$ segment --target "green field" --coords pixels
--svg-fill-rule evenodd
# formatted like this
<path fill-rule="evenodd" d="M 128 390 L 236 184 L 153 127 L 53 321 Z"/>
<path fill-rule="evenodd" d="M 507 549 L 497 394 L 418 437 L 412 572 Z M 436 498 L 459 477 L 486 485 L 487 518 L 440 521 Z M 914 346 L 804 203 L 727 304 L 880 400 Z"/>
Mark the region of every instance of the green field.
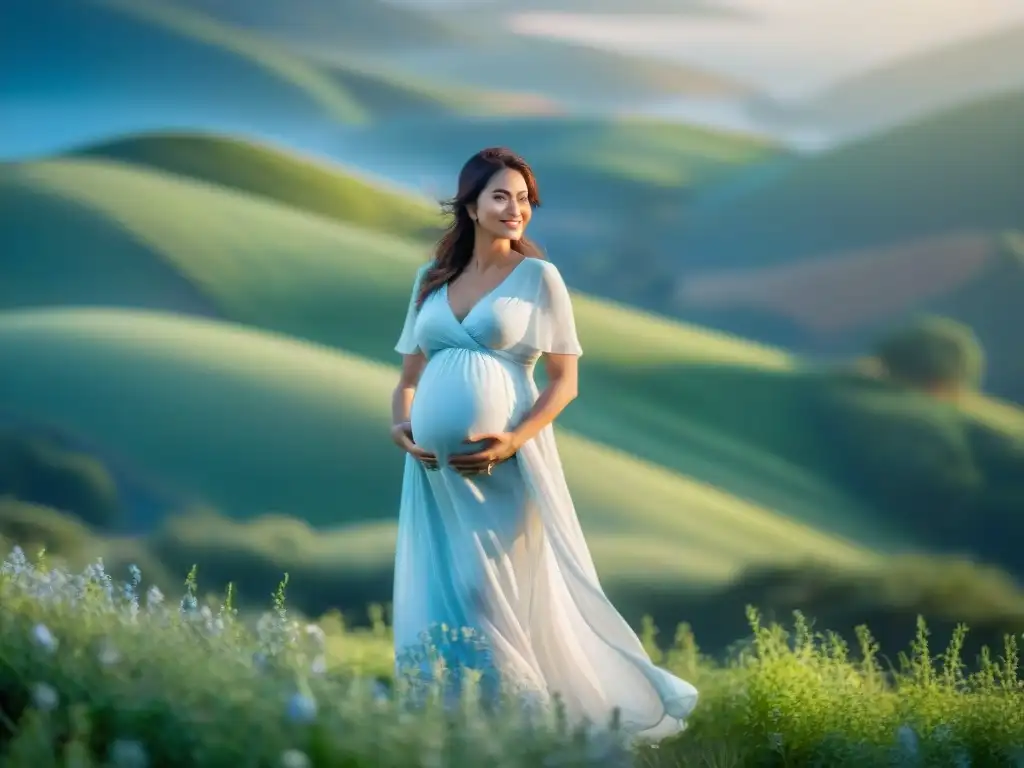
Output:
<path fill-rule="evenodd" d="M 17 421 L 64 430 L 189 497 L 243 522 L 268 513 L 302 518 L 330 535 L 278 520 L 240 528 L 214 518 L 155 534 L 162 560 L 174 568 L 225 560 L 225 550 L 264 564 L 263 575 L 296 565 L 311 578 L 363 571 L 372 584 L 359 593 L 384 600 L 401 461 L 387 440 L 388 394 L 397 374 L 393 347 L 416 269 L 430 252 L 426 241 L 392 236 L 395 193 L 373 190 L 349 176 L 253 145 L 216 140 L 155 138 L 97 148 L 84 155 L 0 167 L 0 221 L 14 248 L 0 287 L 0 359 L 4 410 Z M 844 385 L 782 352 L 579 294 L 574 301 L 583 345 L 582 395 L 561 420 L 560 442 L 572 492 L 609 589 L 620 593 L 656 581 L 665 589 L 723 586 L 749 565 L 784 565 L 815 556 L 837 564 L 868 565 L 895 549 L 933 544 L 922 499 L 941 498 L 949 467 L 981 467 L 983 482 L 971 491 L 997 523 L 1014 484 L 989 468 L 1007 466 L 1022 417 L 1017 409 L 975 397 L 970 406 L 978 416 L 911 394 Z M 415 237 L 430 214 L 426 205 L 409 198 L 395 205 Z M 902 478 L 913 491 L 895 502 L 885 478 Z M 925 445 L 944 446 L 954 464 L 933 464 Z M 347 195 L 379 202 L 365 207 L 335 205 Z M 966 541 L 954 525 L 937 543 Z M 882 466 L 876 488 L 858 484 Z M 993 453 L 989 432 L 1010 442 Z M 157 532 L 162 521 L 148 518 L 141 527 Z M 204 145 L 212 162 L 201 165 Z"/>
<path fill-rule="evenodd" d="M 277 201 L 288 206 L 399 237 L 436 240 L 444 224 L 437 202 L 414 197 L 409 191 L 389 191 L 380 185 L 359 179 L 343 168 L 333 167 L 322 160 L 303 157 L 269 145 L 229 138 L 217 134 L 165 133 L 141 136 L 83 147 L 69 156 L 113 160 L 167 172 Z"/>

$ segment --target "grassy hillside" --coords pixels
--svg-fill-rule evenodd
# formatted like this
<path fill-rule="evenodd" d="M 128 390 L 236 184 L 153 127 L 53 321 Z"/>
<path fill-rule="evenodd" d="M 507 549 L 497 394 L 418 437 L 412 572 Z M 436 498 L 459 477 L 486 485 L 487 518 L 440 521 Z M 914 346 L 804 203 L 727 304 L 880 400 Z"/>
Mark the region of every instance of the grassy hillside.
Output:
<path fill-rule="evenodd" d="M 525 154 L 538 170 L 543 198 L 550 204 L 534 219 L 534 233 L 552 253 L 570 282 L 581 289 L 638 305 L 665 291 L 676 268 L 664 244 L 673 242 L 681 223 L 679 211 L 695 190 L 777 156 L 775 148 L 760 141 L 660 122 L 554 118 L 520 119 L 431 120 L 379 124 L 346 138 L 344 155 L 408 181 L 438 180 L 431 192 L 434 199 L 449 196 L 453 173 L 473 150 L 493 142 L 509 144 Z M 263 194 L 322 213 L 408 236 L 437 223 L 433 212 L 338 177 L 328 167 L 316 168 L 286 152 L 213 135 L 183 132 L 129 137 L 89 148 L 85 152 L 145 164 Z M 410 131 L 419 138 L 414 143 L 407 140 Z"/>
<path fill-rule="evenodd" d="M 49 94 L 75 94 L 65 102 L 77 109 L 103 107 L 114 112 L 131 111 L 144 115 L 158 107 L 176 106 L 187 125 L 227 121 L 279 133 L 295 125 L 350 124 L 403 114 L 490 113 L 491 99 L 474 91 L 410 82 L 348 60 L 326 67 L 241 28 L 231 26 L 191 8 L 156 0 L 56 0 L 45 5 L 17 0 L 6 20 L 0 51 L 0 65 L 11 74 L 7 92 L 36 100 Z"/>
<path fill-rule="evenodd" d="M 7 166 L 0 182 L 16 257 L 7 270 L 3 303 L 7 307 L 65 304 L 140 306 L 221 317 L 302 338 L 386 362 L 394 362 L 391 350 L 408 298 L 413 272 L 426 256 L 425 248 L 263 201 L 172 176 L 92 159 Z M 785 368 L 790 362 L 781 353 L 638 314 L 596 300 L 580 298 L 578 310 L 594 386 L 605 379 L 611 401 L 620 387 L 639 388 L 637 402 L 643 402 L 643 382 L 621 382 L 613 372 L 624 366 L 670 366 L 687 362 L 736 363 Z M 615 438 L 616 446 L 664 461 L 685 463 L 662 442 L 674 440 L 671 433 L 634 429 Z M 734 409 L 727 398 L 719 401 L 719 412 Z M 51 226 L 54 219 L 74 223 L 76 228 Z M 102 277 L 96 277 L 97 259 L 103 259 Z M 598 429 L 604 418 L 582 427 Z M 68 280 L 53 280 L 54 273 L 68 276 Z M 620 419 L 627 425 L 636 414 Z"/>
<path fill-rule="evenodd" d="M 476 13 L 472 11 L 450 13 L 447 18 L 470 37 L 465 44 L 427 51 L 386 52 L 387 59 L 405 70 L 419 72 L 436 79 L 472 87 L 538 93 L 574 109 L 614 111 L 626 105 L 648 105 L 652 102 L 687 96 L 717 98 L 742 96 L 750 90 L 747 86 L 725 76 L 683 64 L 650 57 L 614 52 L 572 43 L 519 34 L 506 18 L 496 19 L 493 12 Z"/>
<path fill-rule="evenodd" d="M 323 73 L 299 59 L 239 31 L 150 0 L 134 3 L 117 0 L 56 0 L 44 7 L 37 3 L 16 2 L 5 26 L 5 43 L 0 49 L 0 61 L 13 76 L 12 92 L 36 95 L 60 91 L 75 93 L 78 104 L 83 98 L 102 99 L 113 105 L 127 98 L 142 106 L 154 97 L 177 100 L 184 106 L 228 104 L 238 115 L 257 116 L 270 109 L 289 111 L 311 118 L 347 121 L 365 118 L 361 107 Z"/>
<path fill-rule="evenodd" d="M 386 435 L 390 409 L 386 397 L 397 371 L 353 356 L 234 326 L 170 316 L 107 310 L 35 310 L 0 315 L 0 360 L 6 372 L 2 390 L 6 408 L 28 419 L 61 424 L 78 433 L 100 436 L 109 451 L 122 454 L 179 485 L 203 490 L 209 502 L 241 518 L 267 512 L 294 514 L 322 527 L 341 529 L 337 542 L 345 542 L 344 527 L 393 519 L 402 467 Z M 608 577 L 684 579 L 691 584 L 728 579 L 749 562 L 794 561 L 816 553 L 849 562 L 865 562 L 866 552 L 781 515 L 567 432 L 560 441 L 568 476 L 597 557 Z M 385 564 L 393 541 L 383 534 L 358 546 L 361 557 Z"/>
<path fill-rule="evenodd" d="M 625 13 L 665 15 L 683 18 L 740 18 L 746 16 L 745 12 L 704 0 L 636 0 L 626 8 L 620 0 L 523 0 L 516 5 L 516 12 L 583 13 L 620 15 Z M 493 19 L 502 14 L 504 6 L 494 0 L 469 0 L 455 4 L 453 15 L 477 15 L 482 18 Z"/>
<path fill-rule="evenodd" d="M 589 174 L 588 181 L 604 176 L 609 181 L 649 183 L 664 187 L 691 186 L 714 179 L 724 171 L 774 156 L 778 149 L 765 140 L 664 121 L 638 118 L 546 117 L 523 117 L 516 119 L 485 118 L 461 121 L 421 120 L 411 124 L 396 124 L 365 132 L 358 145 L 374 151 L 392 150 L 395 159 L 450 169 L 463 163 L 475 150 L 486 146 L 507 145 L 524 156 L 538 172 L 541 188 L 561 183 L 560 176 L 570 173 Z M 415 143 L 399 140 L 410 130 L 418 137 Z"/>
<path fill-rule="evenodd" d="M 2 292 L 4 306 L 110 304 L 148 307 L 227 317 L 325 343 L 338 342 L 354 306 L 365 306 L 373 300 L 364 287 L 343 282 L 340 270 L 347 260 L 358 257 L 376 262 L 383 277 L 391 267 L 406 277 L 409 265 L 425 258 L 427 249 L 254 196 L 117 163 L 95 159 L 5 166 L 0 169 L 0 215 L 10 236 Z M 272 324 L 258 322 L 261 316 L 275 318 Z M 53 274 L 64 274 L 67 280 L 53 280 Z"/>
<path fill-rule="evenodd" d="M 140 136 L 88 146 L 72 154 L 89 158 L 104 158 L 156 169 L 271 199 L 295 208 L 374 230 L 412 239 L 436 239 L 444 224 L 438 204 L 434 201 L 412 197 L 408 192 L 391 191 L 352 176 L 343 170 L 266 145 L 222 136 L 191 133 L 165 133 Z"/>
<path fill-rule="evenodd" d="M 670 288 L 673 276 L 678 272 L 679 230 L 688 220 L 689 203 L 700 190 L 748 173 L 779 158 L 779 149 L 763 140 L 655 120 L 576 117 L 512 119 L 430 120 L 379 126 L 349 138 L 349 148 L 374 163 L 398 170 L 410 178 L 425 179 L 436 184 L 431 191 L 438 197 L 451 195 L 454 172 L 474 151 L 486 146 L 507 145 L 526 157 L 537 174 L 544 207 L 535 215 L 531 230 L 557 261 L 569 281 L 581 290 L 639 306 L 654 306 Z"/>
<path fill-rule="evenodd" d="M 776 117 L 794 122 L 806 121 L 842 137 L 865 135 L 940 109 L 947 109 L 978 98 L 1024 87 L 1024 25 L 992 32 L 903 58 L 840 82 L 808 102 Z"/>
<path fill-rule="evenodd" d="M 881 246 L 925 236 L 975 229 L 998 231 L 1020 225 L 1024 199 L 1024 179 L 1018 147 L 1020 123 L 1024 120 L 1024 94 L 1014 94 L 974 103 L 791 165 L 789 172 L 731 200 L 719 210 L 709 210 L 695 223 L 686 244 L 688 266 L 708 268 L 726 263 L 731 267 L 774 264 L 861 247 Z"/>
<path fill-rule="evenodd" d="M 595 519 L 618 520 L 641 499 L 684 524 L 703 525 L 690 509 L 712 509 L 723 520 L 743 509 L 776 510 L 789 522 L 881 548 L 928 538 L 920 523 L 933 513 L 937 481 L 932 464 L 916 462 L 925 445 L 946 445 L 955 466 L 979 475 L 964 502 L 975 516 L 951 507 L 945 543 L 966 541 L 956 521 L 975 520 L 985 510 L 997 519 L 1016 490 L 1003 467 L 1014 468 L 1013 445 L 1002 446 L 1002 427 L 980 432 L 975 422 L 946 404 L 922 409 L 922 397 L 903 393 L 882 398 L 884 419 L 856 429 L 878 398 L 871 391 L 843 390 L 833 397 L 828 375 L 804 369 L 782 352 L 651 316 L 580 295 L 575 306 L 586 355 L 583 362 L 584 395 L 564 417 L 566 460 L 580 505 Z M 107 305 L 206 314 L 341 351 L 380 373 L 360 375 L 381 408 L 378 433 L 368 426 L 355 430 L 387 451 L 385 395 L 395 378 L 392 346 L 407 303 L 413 272 L 426 255 L 424 247 L 238 191 L 140 167 L 92 158 L 8 166 L 4 170 L 6 228 L 21 256 L 6 266 L 4 306 Z M 239 514 L 291 510 L 292 499 L 246 488 L 237 502 L 224 490 L 248 474 L 231 463 L 211 488 L 180 466 L 170 476 Z M 620 535 L 606 562 L 620 558 L 638 570 L 643 559 L 693 569 L 674 544 L 663 549 Z M 376 484 L 376 455 L 368 450 L 352 475 L 365 484 L 367 516 L 383 516 L 393 505 L 394 474 Z M 54 420 L 46 407 L 17 414 L 32 422 L 61 425 L 98 443 L 107 439 L 101 423 L 68 413 Z M 905 445 L 866 488 L 860 475 L 877 470 L 878 441 Z M 47 359 L 57 365 L 63 347 L 41 334 L 36 349 L 56 345 L 26 366 L 29 375 Z M 111 361 L 111 368 L 148 376 L 165 369 L 132 356 L 132 363 Z M 64 375 L 52 402 L 77 402 L 66 393 L 86 388 Z M 206 312 L 187 307 L 166 285 L 187 286 Z M 142 439 L 109 449 L 133 458 L 145 454 Z M 155 340 L 131 346 L 131 355 L 160 352 Z M 301 511 L 320 521 L 330 516 L 307 499 Z M 198 366 L 167 353 L 166 371 Z M 893 496 L 891 479 L 912 483 L 910 495 Z M 209 399 L 231 401 L 227 389 L 245 389 L 232 380 Z M 86 411 L 90 419 L 110 418 L 96 403 Z M 29 378 L 24 397 L 48 389 Z M 276 371 L 303 370 L 298 363 L 272 363 Z M 237 444 L 258 445 L 255 433 L 246 433 Z M 264 408 L 255 394 L 241 399 Z M 105 265 L 101 279 L 94 274 L 97 262 Z M 165 409 L 181 420 L 182 408 Z M 150 409 L 164 408 L 146 395 Z M 323 456 L 324 444 L 309 442 Z M 163 471 L 154 459 L 148 471 Z"/>
<path fill-rule="evenodd" d="M 462 37 L 454 28 L 434 15 L 409 5 L 400 5 L 384 0 L 344 0 L 340 2 L 324 2 L 317 0 L 301 0 L 284 5 L 266 0 L 169 0 L 174 5 L 206 14 L 228 24 L 253 31 L 293 46 L 300 52 L 310 48 L 327 47 L 349 51 L 368 51 L 384 49 L 427 48 L 461 43 Z"/>
<path fill-rule="evenodd" d="M 848 352 L 862 345 L 881 326 L 922 310 L 947 314 L 975 326 L 990 353 L 992 390 L 1006 396 L 1024 396 L 1013 328 L 1020 327 L 1024 280 L 1019 261 L 1003 248 L 1005 231 L 1024 227 L 1024 168 L 1019 150 L 1019 127 L 1024 119 L 1024 95 L 1014 94 L 977 102 L 788 166 L 789 170 L 716 203 L 698 201 L 678 252 L 686 254 L 673 310 L 689 318 L 763 339 L 809 348 Z"/>
<path fill-rule="evenodd" d="M 410 291 L 413 272 L 426 256 L 426 248 L 219 188 L 125 165 L 93 160 L 66 160 L 6 167 L 0 183 L 16 258 L 7 269 L 2 305 L 10 307 L 49 305 L 110 305 L 146 307 L 220 317 L 316 342 L 388 363 L 395 361 L 391 351 Z M 777 487 L 788 488 L 786 504 L 813 519 L 844 502 L 826 483 L 773 456 L 779 424 L 789 412 L 774 408 L 770 422 L 730 416 L 737 411 L 732 388 L 721 390 L 721 364 L 728 379 L 733 364 L 783 370 L 792 364 L 784 354 L 582 297 L 578 300 L 579 326 L 587 347 L 586 374 L 593 394 L 573 424 L 623 450 L 730 487 L 738 483 L 750 497 L 779 502 Z M 710 420 L 712 426 L 702 428 L 658 416 L 658 404 L 675 405 L 677 367 L 693 363 L 704 367 L 681 376 L 686 388 L 693 382 L 702 404 L 697 422 Z M 802 447 L 808 438 L 802 429 L 783 429 L 785 439 Z M 701 448 L 696 459 L 677 447 L 680 440 Z M 737 435 L 721 434 L 721 417 L 734 425 Z M 723 460 L 744 468 L 721 475 Z M 623 376 L 620 372 L 649 370 L 649 376 Z M 54 220 L 71 221 L 76 228 L 51 226 Z M 663 380 L 655 394 L 648 385 Z"/>

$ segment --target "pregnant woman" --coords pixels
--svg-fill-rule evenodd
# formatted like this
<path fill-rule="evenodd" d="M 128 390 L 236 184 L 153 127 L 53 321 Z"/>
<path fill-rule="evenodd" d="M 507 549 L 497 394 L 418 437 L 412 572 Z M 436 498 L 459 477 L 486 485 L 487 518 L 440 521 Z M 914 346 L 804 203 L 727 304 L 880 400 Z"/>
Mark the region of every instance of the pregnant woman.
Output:
<path fill-rule="evenodd" d="M 567 487 L 551 424 L 576 394 L 579 346 L 570 297 L 559 273 L 522 235 L 539 200 L 532 169 L 514 153 L 500 148 L 483 150 L 468 161 L 459 177 L 451 226 L 438 245 L 434 260 L 418 272 L 397 350 L 403 357 L 402 373 L 393 398 L 393 439 L 407 453 L 401 499 L 394 588 L 394 634 L 399 675 L 424 674 L 424 640 L 434 644 L 448 670 L 477 667 L 485 684 L 543 703 L 558 695 L 570 720 L 606 724 L 617 707 L 623 727 L 633 734 L 659 738 L 681 730 L 697 699 L 697 689 L 654 665 L 635 634 L 603 593 Z M 543 361 L 548 385 L 540 394 L 532 376 L 538 359 Z"/>

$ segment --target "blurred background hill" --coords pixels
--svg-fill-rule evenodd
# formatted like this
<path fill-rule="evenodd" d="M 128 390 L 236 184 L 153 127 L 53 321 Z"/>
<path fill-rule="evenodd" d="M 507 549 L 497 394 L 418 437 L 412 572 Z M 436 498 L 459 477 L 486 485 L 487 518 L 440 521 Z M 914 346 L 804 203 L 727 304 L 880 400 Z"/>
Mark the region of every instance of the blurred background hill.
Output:
<path fill-rule="evenodd" d="M 872 1 L 844 10 L 836 3 L 530 0 L 511 11 L 500 3 L 354 0 L 7 0 L 0 25 L 0 492 L 0 537 L 80 561 L 100 554 L 117 569 L 134 562 L 171 589 L 194 562 L 211 590 L 235 580 L 244 599 L 263 600 L 286 570 L 299 608 L 360 614 L 367 603 L 388 601 L 401 461 L 388 440 L 388 394 L 398 373 L 393 349 L 414 275 L 444 225 L 437 201 L 451 194 L 460 164 L 484 145 L 507 144 L 535 165 L 544 204 L 530 227 L 572 287 L 583 346 L 582 395 L 560 421 L 559 437 L 572 491 L 605 584 L 635 622 L 648 612 L 665 628 L 685 618 L 716 652 L 743 634 L 743 604 L 754 602 L 781 617 L 796 607 L 844 632 L 869 619 L 884 643 L 905 644 L 920 610 L 948 629 L 967 618 L 992 636 L 1024 626 L 1020 538 L 1024 533 L 1024 361 L 1017 338 L 1024 319 L 1024 9 L 1013 2 L 901 1 L 907 29 L 886 28 L 891 11 Z"/>

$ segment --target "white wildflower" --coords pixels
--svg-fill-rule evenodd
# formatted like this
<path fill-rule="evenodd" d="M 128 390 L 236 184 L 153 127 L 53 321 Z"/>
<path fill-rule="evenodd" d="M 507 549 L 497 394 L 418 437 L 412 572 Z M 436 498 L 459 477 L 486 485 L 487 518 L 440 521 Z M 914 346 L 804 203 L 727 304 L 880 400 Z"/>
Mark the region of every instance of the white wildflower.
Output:
<path fill-rule="evenodd" d="M 45 683 L 36 683 L 32 689 L 32 700 L 34 705 L 38 710 L 48 712 L 56 709 L 59 703 L 59 695 L 53 687 Z"/>
<path fill-rule="evenodd" d="M 316 675 L 323 675 L 327 670 L 327 662 L 325 656 L 322 654 L 318 654 L 313 660 L 311 667 L 311 671 Z"/>
<path fill-rule="evenodd" d="M 121 658 L 121 654 L 110 640 L 106 640 L 103 644 L 98 654 L 98 659 L 103 666 L 111 666 L 119 662 Z"/>
<path fill-rule="evenodd" d="M 314 644 L 318 648 L 322 649 L 326 643 L 326 635 L 323 629 L 319 626 L 315 624 L 308 624 L 305 629 L 306 635 Z"/>
<path fill-rule="evenodd" d="M 34 642 L 45 650 L 51 652 L 55 651 L 59 644 L 57 640 L 48 628 L 44 624 L 40 623 L 35 625 L 32 631 L 32 635 Z"/>
<path fill-rule="evenodd" d="M 302 751 L 295 749 L 289 749 L 282 753 L 281 758 L 281 768 L 311 768 L 312 763 L 309 757 Z"/>
<path fill-rule="evenodd" d="M 153 610 L 160 606 L 164 603 L 165 597 L 159 588 L 155 586 L 151 586 L 146 593 L 146 605 L 149 610 Z"/>
<path fill-rule="evenodd" d="M 0 573 L 18 576 L 32 569 L 21 547 L 15 546 L 4 562 Z"/>

